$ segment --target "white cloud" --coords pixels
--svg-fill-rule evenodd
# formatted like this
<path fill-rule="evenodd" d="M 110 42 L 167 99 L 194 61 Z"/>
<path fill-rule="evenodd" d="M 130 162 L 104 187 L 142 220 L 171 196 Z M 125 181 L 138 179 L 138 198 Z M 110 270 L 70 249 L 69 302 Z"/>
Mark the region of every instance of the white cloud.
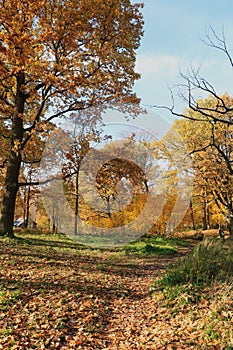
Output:
<path fill-rule="evenodd" d="M 177 74 L 179 70 L 179 66 L 180 60 L 177 56 L 167 55 L 159 55 L 159 56 L 144 54 L 139 54 L 137 58 L 136 65 L 136 71 L 140 73 L 142 76 L 142 78 L 147 76 L 156 75 L 165 75 L 173 73 L 173 74 Z"/>
<path fill-rule="evenodd" d="M 135 85 L 135 90 L 138 96 L 142 99 L 142 103 L 146 105 L 170 105 L 171 101 L 171 97 L 170 92 L 168 86 L 174 85 L 177 81 L 180 69 L 182 65 L 180 57 L 167 54 L 163 55 L 139 54 L 137 60 L 136 71 L 141 74 L 141 78 Z"/>

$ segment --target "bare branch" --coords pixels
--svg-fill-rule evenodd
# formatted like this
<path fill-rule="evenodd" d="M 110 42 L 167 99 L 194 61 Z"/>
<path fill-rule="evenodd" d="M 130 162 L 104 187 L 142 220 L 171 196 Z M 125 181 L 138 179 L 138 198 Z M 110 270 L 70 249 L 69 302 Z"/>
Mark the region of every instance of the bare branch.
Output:
<path fill-rule="evenodd" d="M 228 49 L 225 36 L 224 27 L 222 26 L 221 36 L 218 35 L 212 26 L 210 26 L 211 35 L 206 32 L 206 39 L 208 40 L 202 40 L 206 45 L 212 48 L 214 48 L 223 52 L 227 57 L 232 68 L 233 68 L 233 59 Z M 211 36 L 212 34 L 212 38 Z"/>
<path fill-rule="evenodd" d="M 171 88 L 170 91 L 172 102 L 172 107 L 162 106 L 154 106 L 152 107 L 168 110 L 173 115 L 177 117 L 181 117 L 192 120 L 196 120 L 202 122 L 208 120 L 215 122 L 220 122 L 229 125 L 233 125 L 233 105 L 228 105 L 232 102 L 226 102 L 226 99 L 217 92 L 213 84 L 203 77 L 200 73 L 200 66 L 195 69 L 191 63 L 190 68 L 186 75 L 180 70 L 180 77 L 183 81 L 174 87 L 178 90 L 178 96 L 184 101 L 188 108 L 194 112 L 197 112 L 196 115 L 190 115 L 185 112 L 179 113 L 175 111 L 174 102 L 174 94 Z M 206 40 L 203 40 L 206 45 L 215 49 L 222 51 L 226 56 L 232 68 L 233 68 L 233 58 L 227 46 L 224 31 L 223 27 L 220 35 L 219 36 L 211 26 L 210 28 L 211 34 L 206 33 Z M 202 104 L 204 97 L 212 98 L 215 103 L 212 107 Z"/>

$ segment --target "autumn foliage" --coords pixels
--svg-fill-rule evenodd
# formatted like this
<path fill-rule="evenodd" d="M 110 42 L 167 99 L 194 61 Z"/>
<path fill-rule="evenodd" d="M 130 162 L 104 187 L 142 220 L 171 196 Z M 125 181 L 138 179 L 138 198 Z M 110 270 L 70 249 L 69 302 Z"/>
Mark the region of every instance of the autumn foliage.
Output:
<path fill-rule="evenodd" d="M 128 0 L 109 1 L 45 0 L 39 1 L 7 0 L 0 3 L 1 18 L 0 23 L 0 98 L 1 102 L 0 113 L 2 132 L 9 138 L 10 148 L 7 152 L 0 155 L 5 166 L 5 182 L 2 208 L 1 233 L 13 236 L 12 228 L 16 195 L 19 187 L 18 180 L 22 163 L 24 159 L 24 151 L 28 144 L 33 142 L 33 134 L 44 138 L 51 127 L 51 122 L 57 118 L 73 111 L 84 110 L 92 106 L 101 109 L 114 106 L 119 109 L 137 114 L 139 100 L 132 91 L 133 83 L 140 77 L 135 71 L 136 50 L 139 46 L 142 33 L 143 20 L 140 12 L 141 4 L 133 4 Z"/>

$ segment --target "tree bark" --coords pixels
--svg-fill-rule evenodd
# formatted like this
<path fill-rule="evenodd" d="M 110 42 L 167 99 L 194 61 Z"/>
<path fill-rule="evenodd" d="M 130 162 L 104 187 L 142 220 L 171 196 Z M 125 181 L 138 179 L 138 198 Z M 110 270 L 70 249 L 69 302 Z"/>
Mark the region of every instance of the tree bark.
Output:
<path fill-rule="evenodd" d="M 230 236 L 231 239 L 233 239 L 233 208 L 231 207 L 232 208 L 227 208 L 226 219 L 228 225 L 228 229 Z"/>
<path fill-rule="evenodd" d="M 202 204 L 202 230 L 207 230 L 208 227 L 207 222 L 207 215 L 206 208 L 206 204 L 204 201 Z"/>
<path fill-rule="evenodd" d="M 195 230 L 196 228 L 194 214 L 193 207 L 192 198 L 190 198 L 189 206 L 190 210 L 190 216 L 192 225 L 192 229 Z"/>
<path fill-rule="evenodd" d="M 15 205 L 16 197 L 18 189 L 18 179 L 20 167 L 20 158 L 16 156 L 12 156 L 9 162 L 6 175 L 4 195 L 3 197 L 1 214 L 0 229 L 0 235 L 8 234 L 9 237 L 14 237 L 13 230 L 14 217 L 15 209 Z"/>
<path fill-rule="evenodd" d="M 75 183 L 75 214 L 74 231 L 74 236 L 77 236 L 78 232 L 78 228 L 79 212 L 79 166 L 76 174 Z"/>
<path fill-rule="evenodd" d="M 21 91 L 25 81 L 24 73 L 19 73 L 17 77 L 16 94 L 15 98 L 15 102 L 16 112 L 12 116 L 11 144 L 11 148 L 6 174 L 5 181 L 5 185 L 3 199 L 2 204 L 0 226 L 0 235 L 7 235 L 12 238 L 14 237 L 13 228 L 14 221 L 15 207 L 16 198 L 19 186 L 18 185 L 18 180 L 20 171 L 21 163 L 21 148 L 23 137 L 23 120 L 22 116 L 24 111 L 24 107 L 26 99 L 24 93 Z"/>
<path fill-rule="evenodd" d="M 26 201 L 26 211 L 25 220 L 24 227 L 27 228 L 28 228 L 29 222 L 30 206 L 31 188 L 29 185 L 28 187 Z"/>
<path fill-rule="evenodd" d="M 202 230 L 207 230 L 209 225 L 208 220 L 208 205 L 206 189 L 205 187 L 202 192 Z"/>

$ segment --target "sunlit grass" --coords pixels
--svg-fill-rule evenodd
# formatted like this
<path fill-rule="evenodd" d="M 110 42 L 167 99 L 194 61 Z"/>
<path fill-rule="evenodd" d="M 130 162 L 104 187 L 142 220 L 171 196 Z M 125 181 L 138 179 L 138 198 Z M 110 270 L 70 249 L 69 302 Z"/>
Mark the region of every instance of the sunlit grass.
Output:
<path fill-rule="evenodd" d="M 206 239 L 194 247 L 192 251 L 183 258 L 178 260 L 174 264 L 174 262 L 168 266 L 163 276 L 158 280 L 156 280 L 152 286 L 152 291 L 162 291 L 167 298 L 174 299 L 181 295 L 187 294 L 189 300 L 195 301 L 198 299 L 204 288 L 211 286 L 214 282 L 227 283 L 233 279 L 233 248 L 231 244 L 227 242 L 224 243 L 218 239 L 211 239 L 206 238 Z"/>
<path fill-rule="evenodd" d="M 71 239 L 67 236 L 63 234 L 58 234 L 46 233 L 36 230 L 26 230 L 22 229 L 15 232 L 15 239 L 1 238 L 2 243 L 9 244 L 13 246 L 31 247 L 30 248 L 41 252 L 51 250 L 64 253 L 74 254 L 78 253 L 84 255 L 86 254 L 111 256 L 121 256 L 125 255 L 136 256 L 149 256 L 153 255 L 158 256 L 163 256 L 172 255 L 176 253 L 179 247 L 191 245 L 189 241 L 183 239 L 160 236 L 154 237 L 152 236 L 142 237 L 130 243 L 117 246 L 113 246 L 109 248 L 102 248 L 100 239 L 99 243 L 99 247 L 94 248 L 88 245 L 82 244 Z M 101 238 L 95 237 L 96 241 Z"/>

